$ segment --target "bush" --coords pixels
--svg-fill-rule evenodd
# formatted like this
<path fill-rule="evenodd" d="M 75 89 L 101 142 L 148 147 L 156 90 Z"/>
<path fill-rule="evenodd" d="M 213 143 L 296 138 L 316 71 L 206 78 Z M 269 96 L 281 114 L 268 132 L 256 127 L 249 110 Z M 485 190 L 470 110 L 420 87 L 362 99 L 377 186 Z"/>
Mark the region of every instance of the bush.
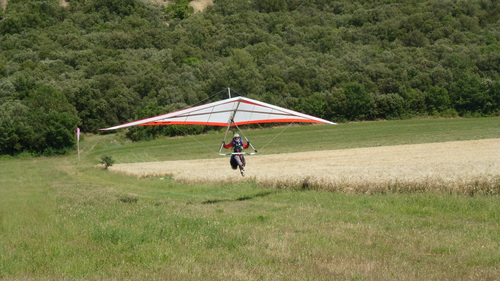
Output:
<path fill-rule="evenodd" d="M 100 163 L 104 165 L 105 169 L 109 169 L 107 168 L 111 166 L 115 163 L 115 160 L 110 156 L 103 156 L 101 157 L 101 161 Z"/>

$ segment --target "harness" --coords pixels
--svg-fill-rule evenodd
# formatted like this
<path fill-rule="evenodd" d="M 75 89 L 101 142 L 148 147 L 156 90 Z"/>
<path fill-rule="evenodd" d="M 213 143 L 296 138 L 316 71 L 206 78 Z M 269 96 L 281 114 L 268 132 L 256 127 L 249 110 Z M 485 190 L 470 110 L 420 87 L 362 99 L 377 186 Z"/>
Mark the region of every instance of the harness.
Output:
<path fill-rule="evenodd" d="M 232 139 L 232 143 L 234 147 L 234 152 L 241 152 L 243 149 L 243 145 L 242 141 L 238 142 L 237 142 L 233 140 Z"/>

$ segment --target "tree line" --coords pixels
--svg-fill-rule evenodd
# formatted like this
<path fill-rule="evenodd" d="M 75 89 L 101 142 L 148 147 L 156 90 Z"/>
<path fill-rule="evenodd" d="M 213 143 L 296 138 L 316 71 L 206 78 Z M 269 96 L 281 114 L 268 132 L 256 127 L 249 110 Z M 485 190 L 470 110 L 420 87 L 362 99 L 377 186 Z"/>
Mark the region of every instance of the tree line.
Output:
<path fill-rule="evenodd" d="M 467 1 L 463 0 L 377 0 L 373 1 L 331 0 L 217 0 L 202 13 L 194 13 L 187 0 L 175 0 L 166 8 L 141 0 L 71 0 L 65 8 L 56 0 L 10 0 L 5 10 L 0 10 L 0 154 L 17 154 L 26 151 L 33 154 L 48 155 L 63 153 L 75 148 L 74 130 L 78 126 L 85 132 L 97 133 L 99 129 L 184 108 L 202 101 L 228 87 L 245 96 L 338 122 L 354 120 L 399 119 L 421 116 L 468 117 L 499 115 L 500 111 L 500 94 L 499 73 L 500 59 L 498 14 L 500 10 L 498 1 L 490 0 Z M 128 136 L 135 141 L 160 135 L 173 135 L 179 132 L 175 127 L 129 129 Z M 182 128 L 192 133 L 201 132 L 203 128 Z M 222 99 L 223 95 L 211 99 Z"/>

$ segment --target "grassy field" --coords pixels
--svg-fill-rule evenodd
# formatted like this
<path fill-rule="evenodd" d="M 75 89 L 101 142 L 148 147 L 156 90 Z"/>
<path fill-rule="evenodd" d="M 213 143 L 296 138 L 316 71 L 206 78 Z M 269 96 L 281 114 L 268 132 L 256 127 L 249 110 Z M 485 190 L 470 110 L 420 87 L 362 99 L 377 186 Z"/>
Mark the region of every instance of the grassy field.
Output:
<path fill-rule="evenodd" d="M 261 187 L 255 182 L 216 185 L 210 184 L 183 184 L 168 179 L 131 177 L 96 168 L 101 156 L 108 155 L 120 163 L 206 158 L 215 158 L 222 135 L 216 132 L 193 138 L 171 138 L 130 144 L 120 134 L 97 136 L 86 135 L 81 144 L 81 161 L 76 155 L 48 158 L 0 158 L 0 280 L 313 280 L 497 280 L 500 275 L 500 202 L 498 196 L 465 196 L 430 192 L 410 194 L 350 194 L 335 192 L 285 190 Z M 281 129 L 248 130 L 244 132 L 262 153 L 276 153 L 495 138 L 500 137 L 500 118 L 484 118 L 480 119 L 441 119 L 374 122 L 319 126 L 292 127 L 283 132 L 275 143 L 268 143 Z"/>

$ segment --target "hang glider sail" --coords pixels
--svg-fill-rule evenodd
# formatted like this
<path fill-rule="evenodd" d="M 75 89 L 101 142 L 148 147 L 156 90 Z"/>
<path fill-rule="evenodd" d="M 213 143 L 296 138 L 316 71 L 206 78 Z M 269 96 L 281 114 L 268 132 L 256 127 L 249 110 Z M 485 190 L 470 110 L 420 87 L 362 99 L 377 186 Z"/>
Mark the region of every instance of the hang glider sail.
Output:
<path fill-rule="evenodd" d="M 280 107 L 244 97 L 235 97 L 194 107 L 149 118 L 103 129 L 101 130 L 111 130 L 124 128 L 134 126 L 157 125 L 192 125 L 229 126 L 237 126 L 249 124 L 264 123 L 278 123 L 282 122 L 301 123 L 313 123 L 336 124 L 327 120 Z"/>
<path fill-rule="evenodd" d="M 264 123 L 312 123 L 335 124 L 335 123 L 316 117 L 259 101 L 239 96 L 220 101 L 210 103 L 177 111 L 108 128 L 100 130 L 112 130 L 135 126 L 160 125 L 197 125 L 220 126 L 227 127 L 224 138 L 219 149 L 219 155 L 231 155 L 240 154 L 251 155 L 258 152 L 239 128 L 240 125 Z M 252 153 L 245 152 L 221 153 L 224 144 L 229 130 L 232 126 L 236 127 L 252 148 L 254 152 Z"/>

